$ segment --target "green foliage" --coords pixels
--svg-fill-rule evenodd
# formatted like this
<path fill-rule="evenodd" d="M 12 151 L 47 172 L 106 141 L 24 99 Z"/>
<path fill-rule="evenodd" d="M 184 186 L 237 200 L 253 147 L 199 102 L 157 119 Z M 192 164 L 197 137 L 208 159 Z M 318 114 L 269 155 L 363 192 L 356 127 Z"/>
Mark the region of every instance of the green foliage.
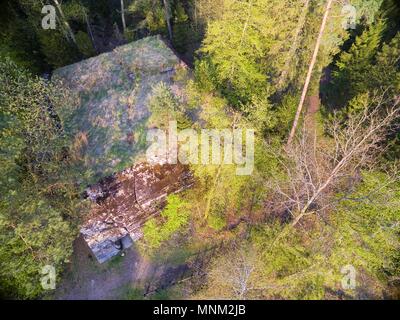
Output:
<path fill-rule="evenodd" d="M 337 68 L 333 73 L 333 84 L 332 93 L 328 94 L 329 99 L 333 101 L 333 96 L 336 97 L 335 102 L 337 106 L 342 106 L 356 96 L 365 93 L 380 89 L 388 90 L 395 93 L 400 89 L 400 70 L 399 66 L 400 46 L 400 34 L 397 34 L 390 42 L 382 44 L 381 38 L 385 25 L 381 21 L 372 26 L 356 39 L 355 43 L 348 52 L 344 52 L 337 63 Z"/>
<path fill-rule="evenodd" d="M 266 280 L 267 284 L 276 289 L 267 294 L 275 295 L 282 298 L 291 299 L 321 299 L 322 288 L 317 286 L 320 282 L 320 271 L 315 269 L 317 265 L 323 261 L 323 257 L 316 252 L 316 243 L 309 242 L 306 246 L 303 241 L 301 232 L 288 226 L 283 226 L 276 224 L 253 231 L 253 241 L 260 251 L 262 263 L 263 267 L 261 271 Z"/>
<path fill-rule="evenodd" d="M 167 34 L 165 16 L 161 1 L 157 1 L 153 0 L 150 1 L 146 0 L 139 0 L 131 3 L 128 7 L 128 11 L 133 14 L 137 15 L 141 17 L 141 21 L 137 24 L 136 29 L 138 30 L 143 29 L 147 30 L 152 34 L 158 34 L 156 33 Z"/>
<path fill-rule="evenodd" d="M 85 16 L 87 13 L 88 9 L 78 0 L 73 0 L 63 4 L 63 12 L 65 16 L 68 20 L 72 20 L 76 22 L 85 23 Z"/>
<path fill-rule="evenodd" d="M 383 45 L 381 51 L 377 54 L 376 58 L 376 62 L 371 71 L 372 79 L 372 85 L 375 85 L 375 87 L 388 88 L 392 92 L 398 92 L 400 89 L 400 32 L 388 43 Z"/>
<path fill-rule="evenodd" d="M 24 20 L 17 15 L 10 3 L 6 3 L 2 8 L 0 20 L 0 54 L 3 56 L 10 56 L 18 65 L 29 69 L 35 72 L 39 72 L 43 67 L 44 69 L 43 57 L 40 52 L 39 44 L 33 34 L 30 25 L 26 24 Z"/>
<path fill-rule="evenodd" d="M 250 3 L 242 2 L 227 1 L 225 5 L 225 12 L 221 19 L 210 22 L 203 44 L 201 51 L 210 57 L 211 62 L 216 71 L 218 87 L 224 91 L 231 101 L 237 103 L 241 100 L 248 98 L 253 94 L 262 94 L 266 87 L 268 78 L 265 66 L 258 63 L 267 53 L 271 40 L 267 38 L 268 32 L 262 32 L 266 29 L 269 29 L 270 25 L 266 20 L 271 17 L 267 12 L 267 6 L 262 1 L 248 2 Z"/>
<path fill-rule="evenodd" d="M 76 40 L 79 50 L 84 56 L 89 57 L 93 56 L 95 55 L 95 51 L 94 49 L 91 41 L 90 38 L 87 33 L 81 31 L 78 31 L 77 35 L 76 33 Z"/>
<path fill-rule="evenodd" d="M 259 134 L 263 135 L 266 130 L 271 129 L 277 126 L 277 120 L 276 113 L 272 109 L 273 107 L 269 100 L 264 97 L 254 97 L 251 102 L 247 105 L 240 108 L 248 115 L 248 119 L 253 126 Z"/>
<path fill-rule="evenodd" d="M 189 213 L 187 209 L 188 203 L 183 200 L 177 195 L 170 195 L 167 199 L 167 205 L 161 213 L 162 223 L 161 223 L 154 218 L 145 223 L 144 230 L 144 238 L 147 244 L 150 248 L 155 249 L 159 247 L 163 242 L 168 240 L 177 232 L 181 230 L 188 224 L 189 218 Z"/>
<path fill-rule="evenodd" d="M 27 186 L 20 186 L 16 191 L 12 190 L 4 196 L 1 202 L 0 229 L 2 246 L 0 250 L 0 261 L 1 269 L 0 278 L 3 294 L 8 294 L 12 297 L 25 298 L 34 298 L 43 292 L 40 282 L 41 270 L 45 265 L 51 265 L 55 267 L 58 275 L 60 274 L 64 265 L 72 253 L 72 243 L 78 231 L 67 221 L 62 218 L 65 204 L 59 203 L 58 208 L 54 208 L 54 199 L 48 200 Z"/>
<path fill-rule="evenodd" d="M 37 39 L 40 44 L 40 49 L 44 56 L 47 64 L 55 68 L 61 67 L 72 63 L 76 61 L 79 54 L 76 47 L 75 47 L 70 43 L 66 41 L 64 34 L 59 31 L 55 30 L 39 30 L 36 35 Z"/>
<path fill-rule="evenodd" d="M 222 230 L 226 225 L 226 221 L 223 216 L 213 213 L 208 216 L 207 221 L 208 225 L 215 230 L 218 231 Z"/>
<path fill-rule="evenodd" d="M 34 51 L 37 49 L 44 58 L 45 63 L 53 67 L 57 67 L 72 63 L 79 57 L 79 53 L 75 45 L 70 40 L 67 35 L 66 31 L 59 21 L 57 23 L 58 28 L 55 30 L 46 30 L 42 29 L 40 21 L 42 20 L 43 16 L 41 12 L 42 6 L 40 2 L 29 0 L 19 0 L 18 3 L 23 12 L 22 19 L 14 20 L 12 23 L 16 25 L 23 24 L 29 26 L 28 36 L 36 43 L 34 48 L 32 43 L 30 50 Z M 18 11 L 17 18 L 22 13 Z M 16 37 L 25 36 L 20 34 Z M 12 24 L 9 28 L 13 28 Z M 37 43 L 40 46 L 37 48 Z"/>
<path fill-rule="evenodd" d="M 224 11 L 221 17 L 210 22 L 200 51 L 208 58 L 216 79 L 212 78 L 215 86 L 228 98 L 229 102 L 235 105 L 248 104 L 255 97 L 269 97 L 277 91 L 281 92 L 287 89 L 297 89 L 304 80 L 315 44 L 324 9 L 318 1 L 311 1 L 309 7 L 305 9 L 303 1 L 287 1 L 255 0 L 253 1 L 224 1 Z M 317 93 L 320 76 L 324 67 L 330 64 L 333 57 L 339 50 L 339 46 L 348 35 L 341 25 L 340 13 L 342 6 L 335 3 L 326 29 L 321 46 L 310 91 Z"/>
<path fill-rule="evenodd" d="M 149 107 L 152 114 L 149 120 L 151 124 L 156 126 L 160 128 L 168 128 L 170 121 L 177 121 L 179 129 L 190 128 L 191 122 L 186 113 L 184 104 L 179 101 L 171 91 L 171 89 L 163 82 L 159 82 L 153 89 L 152 95 L 149 103 Z"/>
<path fill-rule="evenodd" d="M 289 133 L 295 115 L 299 99 L 298 95 L 286 95 L 282 100 L 276 111 L 275 110 L 276 122 L 275 127 L 272 128 L 272 132 L 279 135 L 284 140 L 288 131 Z"/>
<path fill-rule="evenodd" d="M 277 113 L 274 112 L 268 100 L 254 98 L 254 106 L 243 106 L 242 109 L 246 111 L 246 116 L 229 108 L 226 99 L 222 98 L 212 91 L 207 91 L 207 85 L 203 85 L 208 81 L 206 74 L 210 65 L 207 60 L 198 60 L 196 67 L 195 81 L 189 81 L 186 87 L 188 104 L 198 108 L 196 125 L 202 124 L 201 128 L 226 129 L 233 127 L 245 129 L 256 128 L 255 157 L 255 170 L 251 176 L 238 176 L 236 172 L 238 165 L 190 165 L 197 182 L 193 192 L 189 192 L 187 196 L 191 209 L 202 228 L 207 228 L 207 232 L 221 232 L 228 227 L 228 222 L 234 224 L 240 219 L 252 214 L 252 210 L 257 210 L 261 204 L 265 191 L 263 179 L 276 169 L 276 160 L 269 148 L 263 141 L 263 133 L 268 129 L 275 128 Z"/>
<path fill-rule="evenodd" d="M 201 51 L 210 57 L 210 61 L 215 68 L 219 87 L 235 104 L 241 101 L 245 102 L 253 95 L 265 95 L 269 88 L 268 80 L 276 76 L 278 64 L 281 60 L 283 50 L 287 49 L 287 40 L 289 36 L 289 29 L 294 29 L 293 22 L 297 13 L 295 5 L 286 7 L 287 15 L 276 15 L 284 3 L 276 1 L 257 0 L 248 2 L 225 1 L 225 10 L 221 18 L 210 22 Z"/>
<path fill-rule="evenodd" d="M 205 59 L 197 60 L 195 62 L 195 79 L 199 89 L 200 89 L 206 92 L 212 92 L 216 90 L 217 78 L 216 71 L 213 65 L 211 64 L 210 59 L 204 58 Z"/>
<path fill-rule="evenodd" d="M 374 22 L 376 18 L 379 13 L 382 6 L 385 1 L 386 0 L 352 0 L 351 5 L 353 5 L 357 10 L 357 19 L 362 21 L 367 24 L 370 24 Z"/>
<path fill-rule="evenodd" d="M 359 298 L 368 290 L 370 297 L 383 297 L 384 290 L 399 277 L 399 215 L 400 185 L 382 172 L 363 172 L 361 182 L 353 186 L 350 193 L 337 194 L 336 206 L 323 212 L 323 220 L 311 214 L 295 228 L 272 217 L 265 223 L 265 216 L 283 214 L 281 208 L 267 205 L 275 199 L 268 193 L 271 175 L 286 178 L 280 167 L 285 158 L 282 146 L 292 123 L 307 69 L 312 55 L 325 7 L 321 1 L 311 0 L 306 11 L 303 0 L 215 0 L 169 0 L 174 49 L 195 63 L 194 80 L 178 70 L 175 81 L 179 85 L 169 88 L 163 81 L 155 85 L 149 103 L 151 113 L 150 126 L 166 129 L 169 121 L 177 120 L 179 128 L 254 128 L 256 132 L 255 171 L 251 177 L 236 176 L 236 166 L 191 165 L 196 181 L 195 188 L 182 196 L 170 195 L 160 217 L 149 220 L 143 230 L 146 250 L 157 250 L 175 241 L 191 220 L 193 227 L 193 243 L 199 239 L 232 238 L 251 223 L 253 227 L 246 241 L 237 240 L 237 246 L 215 258 L 208 269 L 208 281 L 201 289 L 201 297 L 273 299 L 317 299 L 346 297 Z M 94 103 L 88 108 L 65 108 L 67 92 L 57 86 L 31 76 L 21 66 L 38 73 L 49 68 L 57 68 L 95 54 L 89 30 L 92 23 L 98 39 L 105 35 L 104 42 L 115 43 L 121 40 L 112 28 L 121 26 L 120 1 L 66 0 L 60 3 L 66 19 L 58 17 L 57 30 L 42 30 L 39 24 L 42 16 L 40 2 L 33 0 L 18 0 L 0 16 L 0 55 L 11 56 L 0 61 L 0 241 L 0 278 L 2 293 L 16 298 L 36 298 L 42 293 L 39 270 L 46 264 L 54 265 L 59 274 L 72 251 L 71 244 L 77 233 L 77 215 L 84 209 L 76 186 L 77 176 L 73 169 L 88 161 L 84 150 L 97 151 L 104 146 L 108 136 L 122 132 L 118 121 L 132 129 L 136 146 L 144 146 L 144 130 L 141 124 L 132 128 L 124 113 L 132 98 L 123 96 L 124 90 L 132 85 L 123 74 L 115 84 L 115 95 L 106 90 L 80 94 L 83 103 Z M 326 86 L 326 106 L 342 107 L 340 112 L 345 126 L 349 115 L 367 108 L 376 89 L 386 89 L 392 97 L 400 91 L 400 61 L 399 5 L 393 0 L 353 0 L 358 16 L 356 32 L 342 30 L 342 2 L 334 2 L 322 40 L 308 95 L 319 96 L 322 71 L 337 57 L 332 74 L 332 82 Z M 127 28 L 124 37 L 129 41 L 158 33 L 168 36 L 164 2 L 157 0 L 125 1 Z M 93 107 L 109 96 L 122 106 L 113 120 L 116 124 L 110 132 L 103 127 L 92 127 L 86 132 L 88 122 L 80 115 L 90 109 L 90 115 L 105 120 Z M 362 283 L 354 290 L 343 290 L 341 268 L 346 265 L 354 265 L 360 278 L 368 278 L 368 283 Z M 66 124 L 58 119 L 58 111 L 69 112 L 83 125 L 71 148 Z M 132 160 L 126 151 L 128 142 L 111 145 L 106 161 L 119 158 L 120 162 L 113 169 L 119 170 Z M 77 181 L 97 179 L 99 171 L 91 163 Z M 182 263 L 191 253 L 180 245 L 179 249 L 168 255 Z M 142 291 L 130 288 L 123 295 L 128 299 L 140 298 Z M 330 137 L 318 137 L 318 147 L 330 148 Z M 340 46 L 351 34 L 355 40 L 349 49 Z M 149 71 L 153 64 L 146 62 L 137 69 Z M 205 37 L 197 56 L 189 54 L 197 49 L 202 36 Z M 398 159 L 398 149 L 392 148 L 391 159 Z M 161 292 L 159 298 L 170 298 L 170 292 Z M 139 49 L 150 61 L 152 57 L 146 50 Z M 249 270 L 251 275 L 244 281 L 240 277 Z M 121 262 L 119 258 L 111 262 L 111 267 Z M 99 45 L 100 51 L 110 49 Z M 132 57 L 123 57 L 131 63 Z"/>
<path fill-rule="evenodd" d="M 400 183 L 382 172 L 363 172 L 363 182 L 352 195 L 341 202 L 341 206 L 336 215 L 333 216 L 333 221 L 337 229 L 337 242 L 341 244 L 341 249 L 335 254 L 344 256 L 356 267 L 367 271 L 373 274 L 380 280 L 384 282 L 399 276 L 400 270 L 397 263 L 399 255 L 399 237 L 400 227 L 398 222 L 400 218 Z"/>
<path fill-rule="evenodd" d="M 20 65 L 24 67 L 28 67 L 32 72 L 39 73 L 50 68 L 57 68 L 75 62 L 83 56 L 89 57 L 94 54 L 91 42 L 87 33 L 87 21 L 89 10 L 79 0 L 60 1 L 61 7 L 64 14 L 65 20 L 58 10 L 56 10 L 57 15 L 56 26 L 56 30 L 44 30 L 41 26 L 41 21 L 44 16 L 41 12 L 43 3 L 31 0 L 19 0 L 14 3 L 6 4 L 4 9 L 8 18 L 2 21 L 0 36 L 2 40 L 0 51 L 9 56 Z M 76 38 L 75 44 L 66 26 L 66 22 L 73 26 L 72 33 Z"/>
<path fill-rule="evenodd" d="M 336 64 L 336 69 L 333 73 L 334 94 L 336 98 L 335 103 L 340 106 L 344 105 L 356 95 L 378 87 L 381 85 L 374 82 L 375 78 L 370 76 L 371 72 L 371 66 L 375 60 L 375 58 L 380 49 L 382 36 L 385 26 L 385 22 L 379 21 L 368 28 L 361 36 L 357 38 L 355 42 L 348 52 L 343 52 Z M 376 66 L 374 72 L 380 72 L 378 71 Z"/>
<path fill-rule="evenodd" d="M 66 154 L 68 142 L 61 133 L 54 110 L 63 100 L 63 93 L 61 89 L 31 75 L 19 67 L 8 58 L 3 58 L 0 64 L 0 159 L 1 167 L 0 190 L 2 194 L 0 201 L 0 235 L 2 245 L 0 249 L 0 278 L 3 294 L 21 298 L 34 298 L 43 292 L 40 282 L 40 271 L 46 265 L 53 265 L 59 273 L 72 252 L 72 243 L 77 233 L 76 225 L 72 221 L 83 208 L 73 181 L 73 174 L 70 170 Z"/>
<path fill-rule="evenodd" d="M 398 264 L 400 203 L 400 184 L 385 174 L 377 172 L 364 172 L 362 184 L 350 195 L 338 195 L 341 204 L 331 215 L 327 223 L 319 220 L 307 222 L 313 227 L 296 228 L 280 223 L 271 223 L 253 228 L 249 241 L 243 243 L 233 252 L 228 252 L 216 258 L 209 273 L 210 279 L 201 296 L 206 298 L 221 294 L 226 298 L 236 298 L 237 291 L 232 290 L 235 283 L 239 283 L 242 265 L 233 257 L 242 256 L 241 252 L 246 252 L 245 260 L 251 270 L 247 283 L 246 298 L 253 299 L 269 299 L 273 298 L 290 299 L 316 299 L 337 298 L 344 294 L 348 297 L 357 298 L 364 297 L 366 291 L 369 298 L 382 298 L 384 290 L 392 279 L 398 278 L 400 270 Z M 341 272 L 342 267 L 352 265 L 356 271 L 356 289 L 343 289 L 341 283 L 344 276 Z M 360 280 L 367 277 L 369 281 L 365 283 Z"/>
<path fill-rule="evenodd" d="M 175 9 L 174 15 L 173 34 L 173 43 L 174 47 L 178 52 L 183 53 L 186 51 L 188 44 L 188 40 L 193 30 L 191 30 L 189 23 L 189 18 L 184 9 L 181 3 L 178 3 Z"/>

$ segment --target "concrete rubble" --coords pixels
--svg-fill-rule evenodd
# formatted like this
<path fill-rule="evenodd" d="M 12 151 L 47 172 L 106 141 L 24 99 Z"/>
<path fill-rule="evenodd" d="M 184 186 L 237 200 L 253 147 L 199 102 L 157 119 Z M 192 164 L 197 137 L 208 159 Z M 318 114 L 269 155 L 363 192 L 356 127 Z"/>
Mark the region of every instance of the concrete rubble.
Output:
<path fill-rule="evenodd" d="M 146 163 L 140 163 L 119 173 L 104 179 L 97 184 L 90 187 L 86 190 L 86 196 L 92 200 L 93 204 L 86 221 L 81 229 L 81 234 L 97 259 L 101 264 L 130 246 L 143 235 L 141 228 L 146 221 L 161 211 L 165 204 L 167 195 L 179 192 L 190 187 L 193 183 L 193 178 L 187 167 L 180 165 L 157 165 L 153 166 Z"/>

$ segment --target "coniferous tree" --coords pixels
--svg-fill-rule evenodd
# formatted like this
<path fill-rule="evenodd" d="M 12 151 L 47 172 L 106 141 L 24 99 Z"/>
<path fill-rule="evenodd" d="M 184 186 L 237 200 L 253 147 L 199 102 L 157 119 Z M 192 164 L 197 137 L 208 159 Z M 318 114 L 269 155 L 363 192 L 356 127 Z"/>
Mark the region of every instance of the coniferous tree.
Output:
<path fill-rule="evenodd" d="M 362 35 L 356 39 L 356 41 L 349 51 L 342 53 L 336 64 L 337 69 L 333 73 L 333 82 L 335 86 L 335 93 L 338 99 L 335 101 L 338 105 L 342 105 L 353 98 L 354 96 L 365 88 L 366 82 L 365 75 L 369 72 L 375 56 L 379 50 L 381 43 L 382 36 L 385 26 L 384 22 L 380 21 L 371 26 L 368 30 L 364 31 Z"/>

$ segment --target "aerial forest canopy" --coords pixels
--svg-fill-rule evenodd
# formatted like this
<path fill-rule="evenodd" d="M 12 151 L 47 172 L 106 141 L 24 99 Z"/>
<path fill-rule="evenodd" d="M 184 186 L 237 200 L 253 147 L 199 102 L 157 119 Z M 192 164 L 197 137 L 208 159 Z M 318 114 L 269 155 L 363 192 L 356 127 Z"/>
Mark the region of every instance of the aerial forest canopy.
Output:
<path fill-rule="evenodd" d="M 396 0 L 65 0 L 8 0 L 0 5 L 0 296 L 15 299 L 89 298 L 90 285 L 77 295 L 76 278 L 91 284 L 89 276 L 107 270 L 116 277 L 123 266 L 144 263 L 186 270 L 190 276 L 172 281 L 174 286 L 162 286 L 164 298 L 193 299 L 396 299 L 400 296 L 400 3 Z M 139 180 L 130 169 L 142 160 L 138 155 L 145 148 L 147 130 L 169 130 L 172 121 L 180 132 L 234 132 L 250 130 L 255 133 L 244 138 L 241 152 L 254 140 L 253 169 L 250 174 L 238 175 L 236 166 L 212 160 L 184 163 L 191 182 L 179 189 L 175 184 L 179 176 L 165 177 L 158 170 L 153 176 L 174 186 L 173 190 L 148 218 L 144 219 L 134 245 L 103 266 L 78 250 L 84 223 L 107 201 L 110 208 L 134 206 L 144 217 L 147 206 L 137 196 L 138 191 L 153 190 L 151 186 L 124 186 Z M 149 290 L 138 274 L 136 282 L 116 281 L 105 287 L 102 298 L 133 299 L 158 297 L 159 289 Z M 47 266 L 54 267 L 56 283 L 52 289 L 42 285 Z M 44 28 L 41 20 L 52 11 L 42 10 L 46 5 L 55 10 L 55 28 Z M 136 201 L 115 204 L 117 198 L 132 189 Z M 84 259 L 92 267 L 82 270 L 78 267 Z M 90 193 L 99 186 L 103 188 L 95 197 Z M 185 140 L 177 138 L 179 149 Z M 221 146 L 223 157 L 228 152 Z"/>

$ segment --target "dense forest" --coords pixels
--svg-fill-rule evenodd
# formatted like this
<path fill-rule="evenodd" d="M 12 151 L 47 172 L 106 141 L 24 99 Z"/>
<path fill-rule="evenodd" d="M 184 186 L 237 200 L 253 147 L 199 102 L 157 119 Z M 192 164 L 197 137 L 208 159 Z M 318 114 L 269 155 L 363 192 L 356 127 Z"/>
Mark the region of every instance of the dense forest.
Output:
<path fill-rule="evenodd" d="M 50 298 L 39 282 L 43 265 L 54 265 L 61 280 L 73 254 L 73 246 L 89 204 L 82 197 L 83 185 L 76 154 L 77 142 L 64 132 L 64 124 L 57 113 L 68 103 L 71 94 L 63 85 L 49 79 L 54 70 L 112 50 L 119 46 L 157 34 L 188 67 L 173 76 L 185 87 L 185 99 L 179 99 L 164 85 L 157 86 L 150 104 L 152 126 L 163 128 L 171 118 L 177 119 L 179 129 L 224 128 L 255 129 L 254 171 L 248 176 L 236 175 L 234 166 L 217 164 L 190 164 L 196 182 L 189 190 L 168 197 L 168 203 L 159 216 L 146 222 L 137 247 L 141 254 L 153 259 L 169 255 L 173 259 L 189 262 L 193 253 L 215 246 L 221 248 L 201 264 L 201 270 L 174 290 L 173 298 L 185 299 L 398 299 L 400 279 L 400 3 L 396 0 L 121 0 L 12 0 L 2 2 L 0 13 L 0 295 L 12 299 L 31 299 Z M 56 10 L 56 29 L 43 29 L 44 5 L 52 5 Z M 138 298 L 141 288 L 130 288 L 130 299 Z"/>

